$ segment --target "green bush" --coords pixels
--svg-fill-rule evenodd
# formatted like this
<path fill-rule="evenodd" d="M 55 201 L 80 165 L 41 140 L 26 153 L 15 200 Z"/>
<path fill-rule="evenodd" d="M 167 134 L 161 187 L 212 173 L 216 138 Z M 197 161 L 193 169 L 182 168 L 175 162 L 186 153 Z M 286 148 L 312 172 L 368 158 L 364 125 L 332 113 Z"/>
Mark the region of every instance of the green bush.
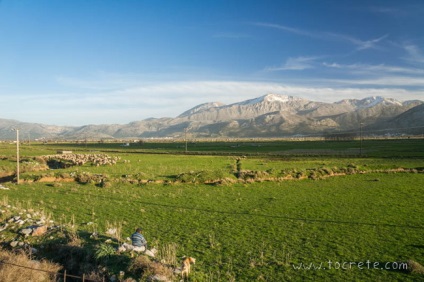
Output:
<path fill-rule="evenodd" d="M 112 256 L 115 255 L 116 251 L 114 247 L 112 245 L 103 243 L 96 248 L 94 256 L 95 256 L 96 260 L 106 260 Z"/>

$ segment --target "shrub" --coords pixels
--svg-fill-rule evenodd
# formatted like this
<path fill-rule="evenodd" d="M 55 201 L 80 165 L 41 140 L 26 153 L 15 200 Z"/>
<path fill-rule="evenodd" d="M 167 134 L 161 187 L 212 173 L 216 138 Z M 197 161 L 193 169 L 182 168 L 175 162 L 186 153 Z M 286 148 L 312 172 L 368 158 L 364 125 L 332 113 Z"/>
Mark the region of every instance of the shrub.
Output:
<path fill-rule="evenodd" d="M 115 248 L 111 245 L 102 243 L 96 249 L 95 254 L 95 258 L 98 260 L 106 260 L 115 254 L 116 252 Z"/>
<path fill-rule="evenodd" d="M 217 171 L 191 171 L 187 173 L 183 173 L 176 176 L 176 181 L 179 181 L 185 183 L 205 183 L 216 182 L 226 177 L 225 176 L 223 172 L 224 171 L 219 170 Z"/>

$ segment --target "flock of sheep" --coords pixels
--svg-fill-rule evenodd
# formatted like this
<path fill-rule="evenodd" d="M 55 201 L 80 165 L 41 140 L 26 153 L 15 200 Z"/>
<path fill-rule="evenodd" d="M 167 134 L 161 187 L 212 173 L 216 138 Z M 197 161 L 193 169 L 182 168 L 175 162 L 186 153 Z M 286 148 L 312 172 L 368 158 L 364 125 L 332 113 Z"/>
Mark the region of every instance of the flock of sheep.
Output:
<path fill-rule="evenodd" d="M 59 160 L 67 163 L 70 165 L 76 165 L 80 166 L 87 163 L 91 163 L 96 166 L 109 165 L 115 165 L 121 158 L 117 156 L 109 156 L 105 154 L 57 154 L 55 155 L 47 155 L 39 157 L 48 162 L 52 160 Z"/>

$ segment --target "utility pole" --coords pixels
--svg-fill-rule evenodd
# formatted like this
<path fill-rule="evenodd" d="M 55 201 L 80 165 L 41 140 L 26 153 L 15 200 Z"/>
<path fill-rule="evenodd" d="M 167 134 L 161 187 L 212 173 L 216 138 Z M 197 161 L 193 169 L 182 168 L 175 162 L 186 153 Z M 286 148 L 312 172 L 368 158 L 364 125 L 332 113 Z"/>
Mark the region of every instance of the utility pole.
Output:
<path fill-rule="evenodd" d="M 184 129 L 185 135 L 185 152 L 186 154 L 188 150 L 187 137 L 187 132 L 188 128 L 186 128 Z"/>
<path fill-rule="evenodd" d="M 16 159 L 17 165 L 17 170 L 16 174 L 17 184 L 19 184 L 20 177 L 20 169 L 19 162 L 20 164 L 19 147 L 19 129 L 14 129 L 12 130 L 16 131 L 16 155 L 17 161 Z"/>
<path fill-rule="evenodd" d="M 361 121 L 360 126 L 360 156 L 362 156 L 362 138 L 363 140 L 362 135 L 362 128 L 363 124 Z"/>

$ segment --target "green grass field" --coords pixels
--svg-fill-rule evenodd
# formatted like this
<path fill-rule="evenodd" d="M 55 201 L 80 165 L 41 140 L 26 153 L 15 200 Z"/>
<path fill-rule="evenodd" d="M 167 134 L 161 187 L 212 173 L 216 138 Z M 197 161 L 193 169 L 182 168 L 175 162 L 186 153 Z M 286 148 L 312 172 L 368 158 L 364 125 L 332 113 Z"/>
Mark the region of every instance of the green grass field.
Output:
<path fill-rule="evenodd" d="M 197 150 L 210 155 L 161 154 L 166 151 L 181 150 L 181 144 L 150 144 L 151 148 L 122 148 L 115 144 L 89 144 L 85 145 L 65 144 L 21 146 L 23 158 L 53 153 L 58 149 L 109 151 L 109 155 L 119 155 L 122 159 L 116 166 L 98 167 L 88 165 L 55 170 L 54 174 L 75 170 L 108 174 L 113 181 L 111 187 L 101 188 L 94 184 L 64 183 L 60 185 L 36 182 L 19 184 L 3 183 L 11 190 L 0 190 L 0 197 L 7 197 L 8 201 L 46 210 L 58 221 L 69 222 L 73 216 L 81 231 L 91 229 L 84 223 L 95 222 L 99 232 L 105 232 L 106 225 L 112 223 L 122 224 L 122 237 L 128 237 L 136 226 L 144 226 L 147 240 L 157 246 L 176 243 L 178 256 L 189 255 L 198 259 L 190 281 L 421 281 L 424 275 L 395 270 L 398 263 L 413 260 L 424 265 L 424 200 L 422 188 L 424 184 L 422 140 L 365 141 L 373 145 L 374 151 L 368 150 L 365 156 L 311 156 L 307 151 L 305 156 L 280 154 L 285 146 L 291 150 L 312 150 L 323 149 L 321 142 L 315 143 L 296 142 L 280 144 L 273 142 L 254 147 L 243 144 L 238 145 L 222 143 L 218 144 L 209 143 L 199 144 Z M 314 180 L 310 179 L 278 181 L 240 181 L 227 185 L 212 185 L 172 182 L 178 174 L 194 171 L 208 171 L 213 174 L 237 179 L 234 175 L 236 157 L 218 153 L 225 151 L 248 155 L 242 161 L 242 170 L 267 171 L 277 174 L 287 170 L 300 172 L 314 169 L 338 167 L 354 167 L 362 172 Z M 3 171 L 13 169 L 16 164 L 11 158 L 14 153 L 14 145 L 2 144 L 0 155 L 7 157 L 0 161 Z M 146 179 L 171 181 L 158 184 L 131 184 L 118 180 L 123 175 L 141 174 Z M 347 150 L 353 144 L 334 144 L 333 149 Z M 397 168 L 416 169 L 415 173 L 390 171 Z M 22 176 L 41 173 L 27 171 Z"/>

